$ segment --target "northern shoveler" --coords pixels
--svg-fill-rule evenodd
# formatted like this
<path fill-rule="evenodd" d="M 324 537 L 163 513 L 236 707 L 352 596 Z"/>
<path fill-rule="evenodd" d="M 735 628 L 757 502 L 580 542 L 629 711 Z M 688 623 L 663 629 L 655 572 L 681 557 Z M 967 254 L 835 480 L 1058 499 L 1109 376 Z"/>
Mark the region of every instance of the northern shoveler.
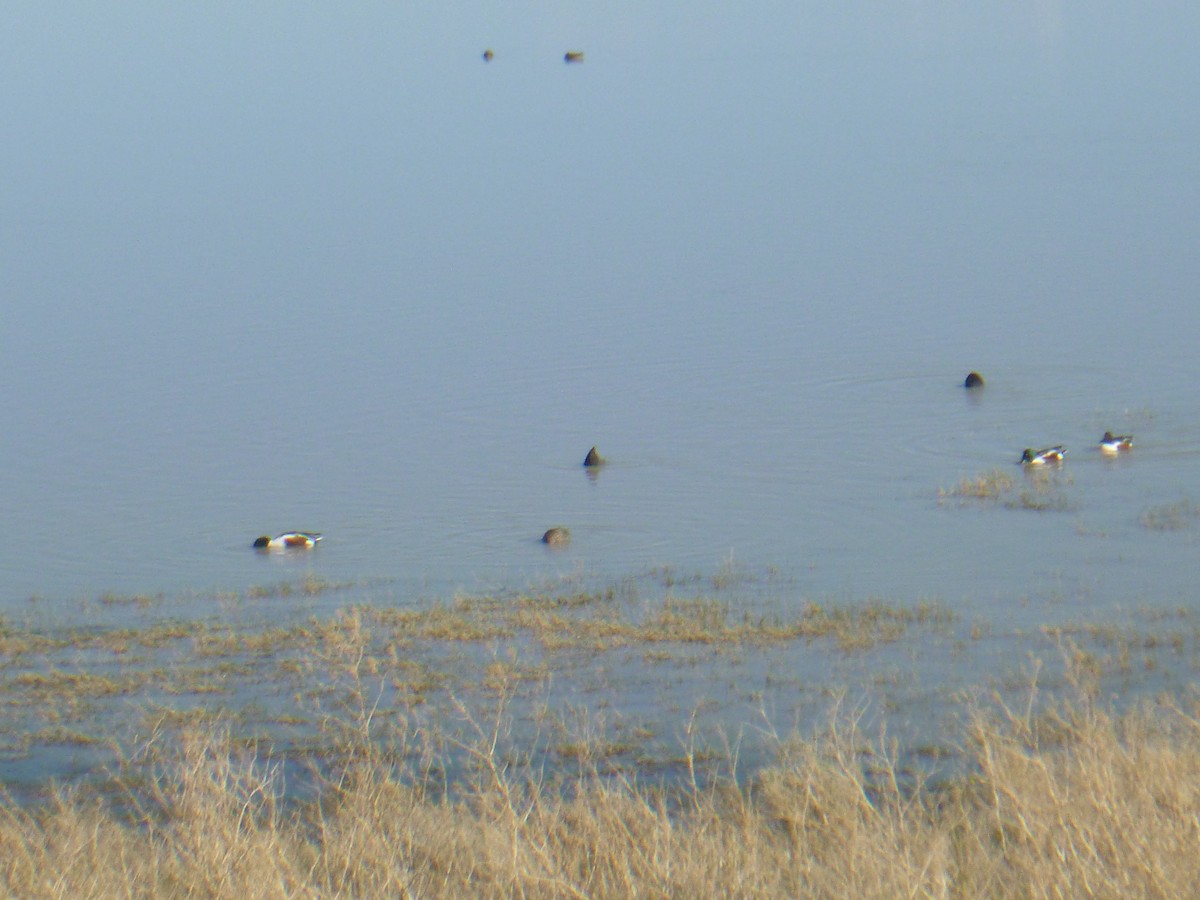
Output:
<path fill-rule="evenodd" d="M 1107 454 L 1115 455 L 1124 451 L 1131 450 L 1133 445 L 1133 439 L 1132 435 L 1113 435 L 1111 431 L 1106 431 L 1100 442 L 1100 447 L 1101 451 Z"/>
<path fill-rule="evenodd" d="M 1067 451 L 1060 445 L 1035 451 L 1030 448 L 1026 448 L 1019 462 L 1026 465 L 1037 466 L 1049 463 L 1061 463 Z"/>
<path fill-rule="evenodd" d="M 545 532 L 541 539 L 543 543 L 553 546 L 564 546 L 570 542 L 570 533 L 568 528 L 555 526 L 549 529 Z"/>
<path fill-rule="evenodd" d="M 983 378 L 978 372 L 972 371 L 966 376 L 964 383 L 964 387 L 969 389 L 983 387 L 985 383 Z"/>
<path fill-rule="evenodd" d="M 564 61 L 567 63 L 576 63 L 584 61 L 584 53 L 581 51 L 567 51 L 564 55 Z"/>
<path fill-rule="evenodd" d="M 258 537 L 253 543 L 254 548 L 265 550 L 312 549 L 324 537 L 318 533 L 292 532 L 285 532 L 273 538 L 266 535 Z"/>

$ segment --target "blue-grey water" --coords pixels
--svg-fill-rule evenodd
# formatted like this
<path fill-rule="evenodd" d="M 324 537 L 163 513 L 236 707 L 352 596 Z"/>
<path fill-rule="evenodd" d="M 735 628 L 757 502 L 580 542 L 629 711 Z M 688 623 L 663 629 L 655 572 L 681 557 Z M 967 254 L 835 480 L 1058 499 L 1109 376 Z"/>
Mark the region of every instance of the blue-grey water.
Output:
<path fill-rule="evenodd" d="M 573 572 L 615 581 L 660 567 L 710 573 L 731 565 L 783 572 L 792 597 L 931 599 L 999 629 L 1111 618 L 1131 609 L 1194 607 L 1200 456 L 1200 303 L 1199 11 L 1182 3 L 1134 7 L 1034 0 L 983 8 L 933 3 L 759 4 L 686 3 L 397 5 L 5 6 L 0 20 L 7 47 L 0 60 L 0 385 L 3 389 L 0 614 L 75 621 L 107 612 L 85 602 L 105 594 L 237 591 L 305 573 L 369 586 L 370 600 L 400 603 L 520 587 Z M 939 490 L 999 467 L 1021 482 L 1020 450 L 1060 442 L 1069 448 L 1052 511 L 939 499 Z M 297 557 L 255 555 L 252 538 L 296 527 L 326 534 L 318 551 Z M 1105 429 L 1136 434 L 1134 453 L 1110 462 L 1095 447 Z M 537 537 L 559 523 L 572 529 L 569 549 L 552 553 Z M 610 462 L 593 479 L 579 465 L 593 443 Z M 971 368 L 988 379 L 982 392 L 960 386 Z M 1170 527 L 1146 527 L 1163 510 L 1183 510 Z M 585 50 L 584 63 L 564 65 L 565 50 Z"/>

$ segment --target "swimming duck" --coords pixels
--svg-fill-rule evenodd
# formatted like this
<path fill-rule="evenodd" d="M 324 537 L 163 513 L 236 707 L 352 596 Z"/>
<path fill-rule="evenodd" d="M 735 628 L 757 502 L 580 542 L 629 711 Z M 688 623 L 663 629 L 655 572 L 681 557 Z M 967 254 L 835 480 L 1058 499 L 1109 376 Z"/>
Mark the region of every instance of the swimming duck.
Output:
<path fill-rule="evenodd" d="M 567 51 L 564 55 L 564 61 L 567 63 L 576 63 L 584 61 L 584 53 L 581 51 Z"/>
<path fill-rule="evenodd" d="M 1103 453 L 1115 455 L 1124 451 L 1131 450 L 1133 445 L 1133 439 L 1132 435 L 1113 435 L 1111 431 L 1106 431 L 1100 442 L 1100 448 Z"/>
<path fill-rule="evenodd" d="M 1067 451 L 1060 445 L 1036 451 L 1026 448 L 1019 462 L 1026 465 L 1037 466 L 1049 463 L 1061 463 Z"/>
<path fill-rule="evenodd" d="M 592 468 L 604 465 L 604 460 L 598 453 L 597 447 L 593 446 L 586 455 L 582 466 Z"/>
<path fill-rule="evenodd" d="M 286 532 L 272 538 L 266 535 L 258 537 L 253 543 L 254 548 L 268 550 L 305 549 L 312 549 L 323 537 L 320 533 Z"/>
<path fill-rule="evenodd" d="M 964 383 L 964 387 L 968 389 L 980 388 L 984 386 L 985 383 L 983 378 L 978 372 L 972 371 L 966 376 Z"/>

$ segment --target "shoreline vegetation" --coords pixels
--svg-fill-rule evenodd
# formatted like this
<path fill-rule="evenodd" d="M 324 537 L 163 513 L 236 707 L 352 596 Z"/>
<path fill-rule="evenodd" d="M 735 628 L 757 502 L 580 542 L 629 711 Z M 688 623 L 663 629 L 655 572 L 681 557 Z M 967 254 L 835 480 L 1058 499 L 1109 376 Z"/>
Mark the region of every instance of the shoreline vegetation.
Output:
<path fill-rule="evenodd" d="M 108 896 L 302 897 L 335 896 L 865 896 L 1192 895 L 1200 881 L 1200 700 L 1191 687 L 1200 633 L 1189 610 L 1146 612 L 1139 625 L 1046 625 L 1035 633 L 1002 636 L 932 600 L 907 603 L 874 598 L 794 602 L 795 585 L 731 564 L 709 578 L 655 570 L 653 597 L 629 581 L 596 590 L 567 582 L 509 596 L 460 597 L 410 608 L 362 601 L 323 613 L 293 609 L 343 599 L 354 587 L 314 578 L 222 596 L 216 612 L 161 596 L 102 596 L 94 607 L 108 624 L 51 625 L 0 619 L 0 763 L 12 774 L 0 799 L 0 894 L 27 897 Z M 990 640 L 1053 648 L 1062 661 L 970 691 L 930 691 L 919 703 L 954 708 L 921 746 L 897 737 L 909 712 L 883 702 L 877 719 L 836 683 L 855 666 L 887 673 L 896 659 L 964 649 Z M 766 670 L 765 682 L 822 706 L 815 718 L 777 730 L 768 698 L 740 681 L 774 653 L 782 672 L 808 664 L 826 680 L 822 688 Z M 753 726 L 722 719 L 722 707 L 758 707 Z M 1172 666 L 1184 676 L 1159 679 Z"/>
<path fill-rule="evenodd" d="M 198 727 L 152 738 L 109 787 L 116 799 L 63 788 L 36 808 L 0 803 L 0 886 L 6 895 L 29 897 L 122 896 L 280 897 L 371 896 L 528 896 L 532 897 L 725 896 L 1191 896 L 1200 880 L 1200 860 L 1194 852 L 1200 829 L 1200 724 L 1195 706 L 1145 705 L 1118 716 L 1086 699 L 1038 715 L 1002 706 L 974 713 L 964 738 L 973 773 L 944 782 L 910 784 L 899 774 L 887 740 L 867 740 L 851 718 L 836 717 L 822 736 L 779 740 L 776 762 L 742 783 L 731 755 L 723 777 L 656 788 L 605 774 L 584 746 L 574 772 L 555 774 L 500 752 L 506 718 L 479 723 L 475 739 L 459 746 L 469 758 L 468 775 L 453 798 L 441 788 L 436 758 L 421 755 L 423 767 L 398 766 L 396 752 L 362 736 L 370 720 L 340 722 L 344 739 L 338 764 L 328 767 L 315 794 L 297 804 L 284 802 L 284 767 L 231 739 L 227 728 Z"/>

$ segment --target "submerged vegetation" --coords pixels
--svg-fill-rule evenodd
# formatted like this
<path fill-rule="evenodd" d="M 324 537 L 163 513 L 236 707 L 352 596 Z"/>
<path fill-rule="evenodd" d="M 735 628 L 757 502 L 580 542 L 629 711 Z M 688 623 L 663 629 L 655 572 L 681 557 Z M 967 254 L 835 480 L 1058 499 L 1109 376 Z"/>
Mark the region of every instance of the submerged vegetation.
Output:
<path fill-rule="evenodd" d="M 956 486 L 939 489 L 939 498 L 984 499 L 998 499 L 1012 491 L 1015 483 L 1011 475 L 998 469 L 992 469 L 973 478 L 963 478 Z"/>
<path fill-rule="evenodd" d="M 1140 523 L 1147 529 L 1153 531 L 1176 531 L 1183 530 L 1191 526 L 1200 516 L 1200 505 L 1190 500 L 1185 499 L 1173 503 L 1154 506 L 1146 509 L 1139 518 Z"/>
<path fill-rule="evenodd" d="M 97 765 L 112 744 L 144 729 L 144 720 L 129 712 L 136 705 L 190 718 L 198 711 L 220 713 L 239 723 L 243 739 L 309 747 L 338 695 L 346 667 L 352 660 L 356 678 L 376 678 L 379 704 L 393 714 L 428 705 L 446 711 L 457 697 L 490 694 L 510 680 L 533 688 L 555 678 L 591 695 L 646 691 L 664 683 L 655 670 L 676 671 L 665 683 L 684 683 L 713 674 L 698 663 L 724 666 L 730 686 L 737 667 L 771 649 L 780 662 L 814 644 L 822 655 L 859 655 L 897 643 L 914 629 L 931 634 L 955 628 L 956 618 L 939 602 L 895 603 L 882 599 L 748 602 L 729 595 L 749 579 L 731 563 L 714 578 L 690 578 L 665 570 L 652 572 L 653 596 L 644 598 L 631 582 L 595 590 L 564 584 L 511 595 L 463 596 L 411 606 L 361 601 L 325 614 L 301 612 L 293 605 L 274 613 L 276 600 L 317 599 L 341 586 L 311 579 L 219 595 L 216 615 L 189 606 L 190 615 L 172 616 L 171 600 L 159 597 L 151 606 L 105 594 L 100 604 L 113 625 L 0 621 L 0 754 L 28 756 L 39 746 L 93 747 Z M 637 762 L 663 737 L 652 724 L 640 726 L 640 741 L 619 737 L 627 762 Z M 757 692 L 725 688 L 734 697 L 751 701 Z M 774 677 L 769 671 L 755 680 L 769 684 Z M 537 714 L 527 702 L 522 715 Z"/>
<path fill-rule="evenodd" d="M 1064 511 L 1072 508 L 1069 499 L 1062 490 L 1070 480 L 1057 471 L 1025 470 L 1021 485 L 1013 476 L 999 469 L 993 469 L 971 478 L 964 478 L 957 484 L 948 488 L 939 488 L 938 494 L 939 502 L 955 501 L 965 503 L 976 501 L 996 503 L 1006 508 L 1040 511 Z"/>

